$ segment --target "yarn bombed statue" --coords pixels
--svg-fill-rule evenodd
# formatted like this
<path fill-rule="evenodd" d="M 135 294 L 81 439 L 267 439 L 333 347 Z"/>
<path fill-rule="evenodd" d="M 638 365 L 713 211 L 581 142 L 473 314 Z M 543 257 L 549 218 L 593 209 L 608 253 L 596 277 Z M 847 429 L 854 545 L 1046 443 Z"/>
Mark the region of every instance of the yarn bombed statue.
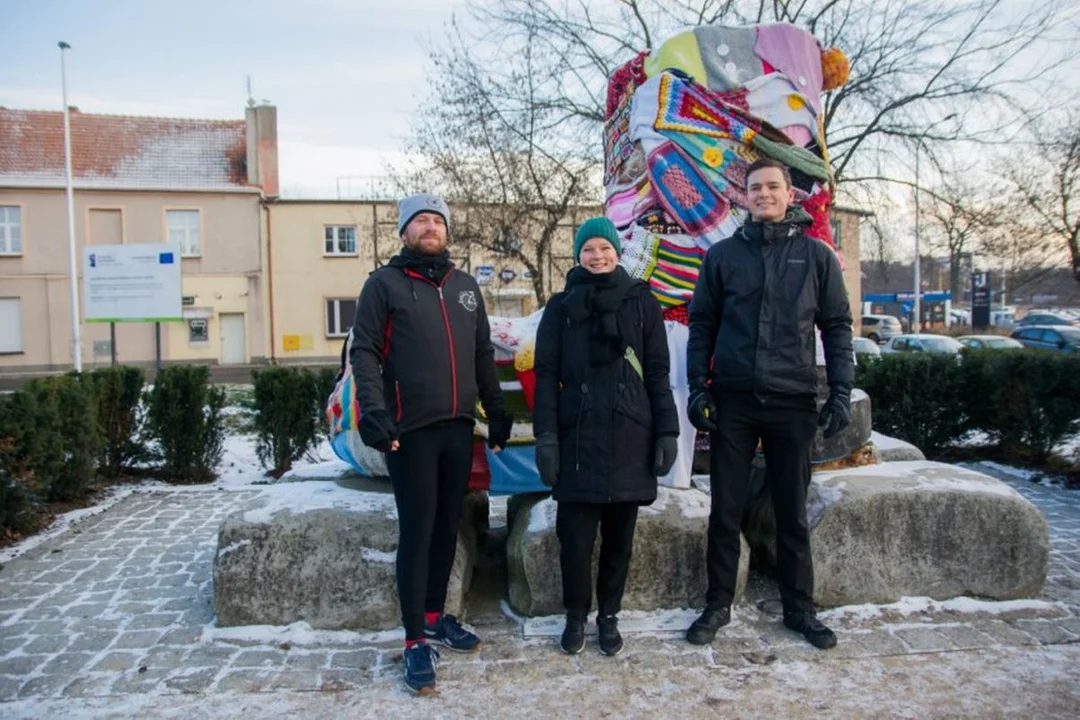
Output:
<path fill-rule="evenodd" d="M 735 27 L 703 26 L 680 32 L 651 51 L 643 51 L 612 73 L 608 83 L 604 145 L 605 213 L 619 229 L 623 253 L 620 261 L 631 275 L 646 281 L 664 308 L 671 359 L 672 385 L 680 415 L 679 461 L 660 482 L 670 487 L 689 487 L 696 433 L 685 415 L 688 394 L 686 372 L 687 308 L 704 254 L 712 244 L 732 234 L 749 217 L 745 190 L 747 166 L 763 155 L 780 160 L 790 168 L 797 202 L 814 219 L 808 234 L 834 247 L 829 212 L 835 187 L 824 131 L 822 93 L 845 85 L 850 70 L 847 58 L 837 48 L 823 49 L 815 37 L 794 25 L 782 23 Z M 526 318 L 490 318 L 508 410 L 515 415 L 515 436 L 504 452 L 493 454 L 477 441 L 472 488 L 499 494 L 546 490 L 536 471 L 531 427 L 533 342 L 541 311 Z M 362 445 L 357 434 L 358 415 L 345 351 L 339 381 L 327 407 L 333 447 L 338 456 L 366 475 L 385 475 L 382 456 Z M 487 429 L 479 422 L 478 436 Z"/>

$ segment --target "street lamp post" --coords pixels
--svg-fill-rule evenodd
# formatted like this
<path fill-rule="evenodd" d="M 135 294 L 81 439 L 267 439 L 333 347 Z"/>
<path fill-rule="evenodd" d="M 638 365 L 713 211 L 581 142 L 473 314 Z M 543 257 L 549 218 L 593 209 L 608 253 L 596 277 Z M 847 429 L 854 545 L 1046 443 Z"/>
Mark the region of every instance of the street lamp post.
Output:
<path fill-rule="evenodd" d="M 920 251 L 920 151 L 924 140 L 921 135 L 916 141 L 915 172 L 915 247 L 914 270 L 914 314 L 911 331 L 916 332 L 921 331 L 921 284 Z M 930 125 L 924 134 L 928 134 L 937 125 L 955 118 L 956 114 L 951 113 Z"/>
<path fill-rule="evenodd" d="M 71 143 L 70 118 L 67 96 L 65 50 L 71 49 L 68 43 L 61 41 L 57 44 L 61 51 L 62 96 L 63 104 L 66 189 L 68 224 L 69 268 L 71 340 L 71 350 L 74 372 L 82 372 L 81 352 L 81 327 L 80 322 L 74 216 Z"/>

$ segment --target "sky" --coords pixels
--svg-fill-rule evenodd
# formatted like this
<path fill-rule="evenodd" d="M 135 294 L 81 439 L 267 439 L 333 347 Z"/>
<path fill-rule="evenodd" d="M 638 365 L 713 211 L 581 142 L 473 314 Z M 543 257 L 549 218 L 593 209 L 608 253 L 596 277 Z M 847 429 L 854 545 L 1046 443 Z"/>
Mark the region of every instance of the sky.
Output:
<path fill-rule="evenodd" d="M 246 78 L 251 77 L 253 98 L 277 105 L 280 173 L 284 195 L 295 197 L 336 197 L 338 178 L 383 175 L 387 164 L 400 162 L 415 103 L 429 90 L 425 71 L 430 43 L 437 40 L 455 10 L 461 11 L 464 0 L 186 0 L 180 4 L 141 0 L 0 0 L 3 19 L 0 46 L 0 106 L 20 109 L 61 110 L 62 102 L 59 40 L 72 45 L 67 57 L 68 102 L 84 112 L 198 118 L 243 119 L 247 97 Z"/>

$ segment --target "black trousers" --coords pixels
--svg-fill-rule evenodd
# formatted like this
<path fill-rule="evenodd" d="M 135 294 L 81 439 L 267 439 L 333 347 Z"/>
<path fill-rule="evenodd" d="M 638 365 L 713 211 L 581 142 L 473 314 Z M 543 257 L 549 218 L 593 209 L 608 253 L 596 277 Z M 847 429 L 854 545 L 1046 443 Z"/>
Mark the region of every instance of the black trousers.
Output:
<path fill-rule="evenodd" d="M 784 610 L 812 610 L 813 574 L 806 509 L 806 496 L 811 474 L 811 448 L 816 430 L 817 414 L 813 397 L 775 398 L 761 399 L 750 393 L 716 393 L 718 430 L 711 436 L 711 509 L 708 532 L 707 555 L 708 588 L 706 599 L 708 605 L 730 606 L 733 601 L 740 550 L 739 533 L 755 450 L 760 438 L 766 465 L 766 482 L 773 501 L 777 527 L 777 574 Z"/>
<path fill-rule="evenodd" d="M 629 568 L 638 509 L 638 503 L 580 503 L 560 502 L 557 509 L 556 531 L 560 544 L 560 561 L 563 589 L 563 601 L 568 615 L 585 620 L 591 608 L 592 590 L 592 555 L 598 527 L 600 531 L 601 540 L 596 591 L 600 616 L 616 615 L 620 610 Z"/>
<path fill-rule="evenodd" d="M 411 431 L 401 436 L 399 450 L 385 454 L 393 487 L 399 520 L 399 539 L 396 562 L 397 583 L 403 623 L 408 640 L 424 638 L 424 612 L 443 612 L 457 541 L 457 534 L 472 464 L 473 422 L 466 420 L 455 420 Z"/>

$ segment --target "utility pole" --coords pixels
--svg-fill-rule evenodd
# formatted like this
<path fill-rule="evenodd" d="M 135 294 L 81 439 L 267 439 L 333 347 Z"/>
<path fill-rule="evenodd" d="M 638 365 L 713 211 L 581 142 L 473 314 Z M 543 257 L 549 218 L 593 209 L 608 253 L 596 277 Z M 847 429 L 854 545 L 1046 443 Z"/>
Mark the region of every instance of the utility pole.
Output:
<path fill-rule="evenodd" d="M 66 189 L 68 224 L 69 271 L 71 329 L 71 350 L 74 372 L 82 372 L 81 347 L 81 330 L 78 293 L 78 283 L 74 215 L 70 115 L 67 97 L 65 50 L 72 49 L 68 43 L 61 41 L 57 44 L 61 51 L 62 96 L 63 104 Z"/>

